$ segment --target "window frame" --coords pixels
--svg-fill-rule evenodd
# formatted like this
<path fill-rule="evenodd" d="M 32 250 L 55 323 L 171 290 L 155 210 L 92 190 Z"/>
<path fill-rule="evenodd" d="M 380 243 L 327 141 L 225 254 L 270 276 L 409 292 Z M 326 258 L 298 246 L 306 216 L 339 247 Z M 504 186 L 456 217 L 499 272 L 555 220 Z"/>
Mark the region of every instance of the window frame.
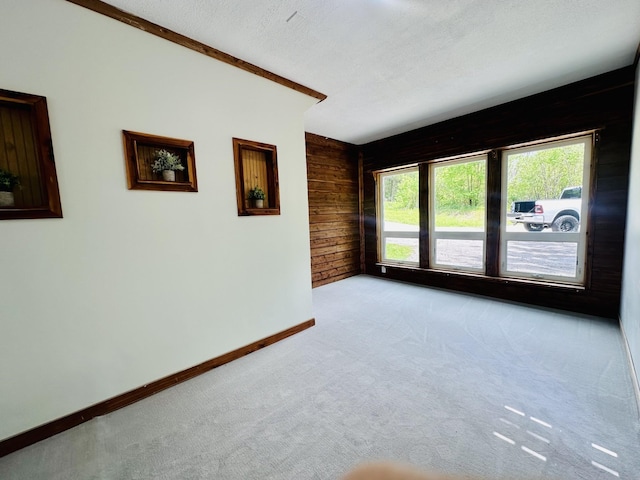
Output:
<path fill-rule="evenodd" d="M 487 255 L 487 189 L 488 167 L 488 154 L 485 152 L 477 154 L 435 161 L 428 164 L 428 179 L 429 185 L 428 204 L 428 208 L 429 268 L 434 270 L 445 271 L 465 272 L 469 273 L 482 274 L 486 273 Z M 436 205 L 435 198 L 436 192 L 435 179 L 435 169 L 445 166 L 476 162 L 478 161 L 484 161 L 485 165 L 485 171 L 484 184 L 485 188 L 484 203 L 484 215 L 482 231 L 451 231 L 437 230 L 435 225 L 436 215 Z M 437 263 L 437 239 L 464 240 L 482 240 L 482 266 L 477 268 Z"/>
<path fill-rule="evenodd" d="M 392 266 L 415 269 L 447 276 L 456 275 L 471 277 L 480 277 L 505 284 L 513 283 L 534 284 L 563 288 L 570 288 L 577 292 L 587 288 L 590 276 L 590 259 L 588 255 L 590 238 L 589 229 L 594 188 L 593 182 L 597 152 L 598 130 L 583 131 L 557 136 L 450 157 L 433 158 L 409 165 L 374 171 L 377 252 L 376 263 L 379 267 Z M 568 235 L 581 237 L 578 245 L 576 277 L 531 275 L 526 276 L 502 271 L 503 255 L 506 259 L 506 240 L 512 236 L 504 234 L 506 218 L 506 204 L 507 198 L 505 165 L 510 152 L 522 149 L 539 150 L 550 144 L 576 144 L 581 138 L 585 138 L 585 160 L 583 172 L 581 215 L 581 228 L 579 233 L 544 233 L 552 242 L 556 237 L 565 242 Z M 485 219 L 483 237 L 483 269 L 460 268 L 435 263 L 435 252 L 433 246 L 440 237 L 434 229 L 433 200 L 434 180 L 433 169 L 446 162 L 465 162 L 474 158 L 484 158 L 486 167 L 485 188 Z M 384 243 L 386 238 L 407 236 L 405 232 L 383 231 L 383 212 L 381 202 L 384 198 L 381 179 L 386 175 L 403 172 L 412 169 L 417 170 L 419 175 L 419 203 L 420 219 L 418 232 L 411 232 L 410 238 L 418 238 L 419 263 L 384 259 Z M 454 237 L 468 237 L 466 231 Z"/>
<path fill-rule="evenodd" d="M 586 258 L 590 212 L 589 207 L 590 189 L 594 158 L 594 132 L 558 139 L 551 139 L 522 146 L 511 147 L 502 149 L 502 155 L 501 174 L 502 180 L 500 188 L 501 196 L 499 267 L 498 275 L 502 278 L 518 279 L 569 285 L 574 286 L 584 286 L 587 270 Z M 585 150 L 583 164 L 581 205 L 580 216 L 580 231 L 575 233 L 569 232 L 508 232 L 506 228 L 509 221 L 507 217 L 508 201 L 507 186 L 508 157 L 515 152 L 522 153 L 581 143 L 580 139 L 584 139 Z M 576 275 L 572 277 L 555 275 L 513 271 L 507 269 L 507 258 L 508 252 L 507 245 L 508 241 L 531 241 L 551 243 L 577 243 L 576 262 Z"/>
<path fill-rule="evenodd" d="M 393 230 L 385 231 L 384 226 L 384 177 L 406 173 L 415 172 L 418 176 L 418 194 L 420 197 L 420 170 L 418 165 L 410 165 L 399 168 L 379 171 L 375 173 L 377 199 L 376 204 L 376 217 L 382 221 L 376 221 L 377 251 L 377 258 L 379 263 L 386 265 L 397 265 L 415 267 L 420 266 L 420 220 L 417 231 L 403 231 Z M 418 260 L 416 261 L 389 259 L 385 259 L 386 245 L 386 238 L 414 238 L 418 239 Z M 423 212 L 420 211 L 420 217 Z"/>

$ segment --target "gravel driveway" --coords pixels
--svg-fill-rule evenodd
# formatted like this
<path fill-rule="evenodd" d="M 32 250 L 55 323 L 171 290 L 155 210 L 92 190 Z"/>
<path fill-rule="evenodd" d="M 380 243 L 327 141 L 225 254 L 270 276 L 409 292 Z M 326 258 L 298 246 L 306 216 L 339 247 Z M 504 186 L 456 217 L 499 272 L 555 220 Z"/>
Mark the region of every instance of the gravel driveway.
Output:
<path fill-rule="evenodd" d="M 514 272 L 571 277 L 576 275 L 577 243 L 558 242 L 511 241 L 508 243 L 507 262 L 507 270 Z M 437 239 L 437 262 L 441 265 L 453 265 L 472 268 L 481 269 L 483 265 L 483 246 L 480 240 L 463 240 Z M 405 260 L 418 262 L 418 240 L 411 238 L 395 238 L 387 240 L 390 243 L 412 247 L 412 254 Z M 404 231 L 418 231 L 418 227 L 409 225 L 386 222 L 385 230 Z M 508 226 L 508 232 L 525 232 L 524 227 L 520 224 Z M 551 230 L 546 229 L 542 232 L 535 233 L 531 235 L 543 235 Z"/>

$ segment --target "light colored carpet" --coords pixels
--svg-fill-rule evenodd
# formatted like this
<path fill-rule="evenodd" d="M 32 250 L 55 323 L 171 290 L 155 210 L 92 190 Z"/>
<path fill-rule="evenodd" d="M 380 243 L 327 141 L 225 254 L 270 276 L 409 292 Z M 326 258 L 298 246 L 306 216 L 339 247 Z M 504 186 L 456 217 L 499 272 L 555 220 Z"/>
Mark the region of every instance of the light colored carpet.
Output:
<path fill-rule="evenodd" d="M 619 328 L 595 318 L 533 308 L 358 275 L 314 290 L 315 327 L 145 400 L 0 459 L 0 479 L 56 480 L 87 479 L 235 479 L 336 479 L 358 463 L 370 460 L 393 460 L 411 464 L 425 470 L 471 475 L 478 478 L 576 479 L 637 479 L 640 471 L 640 422 Z"/>

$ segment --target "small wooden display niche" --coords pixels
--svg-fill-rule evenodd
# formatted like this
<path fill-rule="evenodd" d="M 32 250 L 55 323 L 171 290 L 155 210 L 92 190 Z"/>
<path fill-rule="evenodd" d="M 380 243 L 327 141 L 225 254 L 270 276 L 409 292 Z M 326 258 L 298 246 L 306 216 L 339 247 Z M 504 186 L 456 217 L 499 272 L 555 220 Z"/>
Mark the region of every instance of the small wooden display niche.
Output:
<path fill-rule="evenodd" d="M 55 165 L 52 140 L 46 98 L 42 96 L 0 89 L 0 220 L 13 219 L 62 218 L 62 211 Z"/>
<path fill-rule="evenodd" d="M 233 138 L 238 216 L 259 215 L 280 215 L 280 210 L 278 177 L 277 164 L 277 151 L 276 146 L 242 139 Z M 250 193 L 257 188 L 264 192 L 263 206 L 259 207 Z"/>
<path fill-rule="evenodd" d="M 176 191 L 198 192 L 195 162 L 194 141 L 179 139 L 123 130 L 123 136 L 128 185 L 129 189 Z M 164 178 L 162 172 L 154 172 L 153 166 L 155 159 L 162 150 L 179 158 L 181 169 L 175 171 L 172 181 Z"/>

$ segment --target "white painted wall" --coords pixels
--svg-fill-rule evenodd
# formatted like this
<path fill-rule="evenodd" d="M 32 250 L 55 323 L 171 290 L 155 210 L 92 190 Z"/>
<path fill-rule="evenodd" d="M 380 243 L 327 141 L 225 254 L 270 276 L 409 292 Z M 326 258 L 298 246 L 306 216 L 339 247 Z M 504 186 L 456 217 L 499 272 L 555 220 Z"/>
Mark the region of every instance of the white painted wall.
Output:
<path fill-rule="evenodd" d="M 303 114 L 316 100 L 62 0 L 3 0 L 0 18 L 0 88 L 47 96 L 64 219 L 0 221 L 0 440 L 245 345 L 312 318 L 307 194 Z M 194 140 L 199 192 L 131 191 L 127 189 L 121 129 Z M 233 136 L 277 145 L 281 203 L 281 216 L 237 217 L 232 140 Z"/>
<path fill-rule="evenodd" d="M 640 384 L 640 212 L 640 93 L 640 68 L 636 69 L 636 90 L 633 138 L 631 158 L 631 165 L 625 247 L 621 312 L 621 323 L 627 338 L 638 378 Z"/>

